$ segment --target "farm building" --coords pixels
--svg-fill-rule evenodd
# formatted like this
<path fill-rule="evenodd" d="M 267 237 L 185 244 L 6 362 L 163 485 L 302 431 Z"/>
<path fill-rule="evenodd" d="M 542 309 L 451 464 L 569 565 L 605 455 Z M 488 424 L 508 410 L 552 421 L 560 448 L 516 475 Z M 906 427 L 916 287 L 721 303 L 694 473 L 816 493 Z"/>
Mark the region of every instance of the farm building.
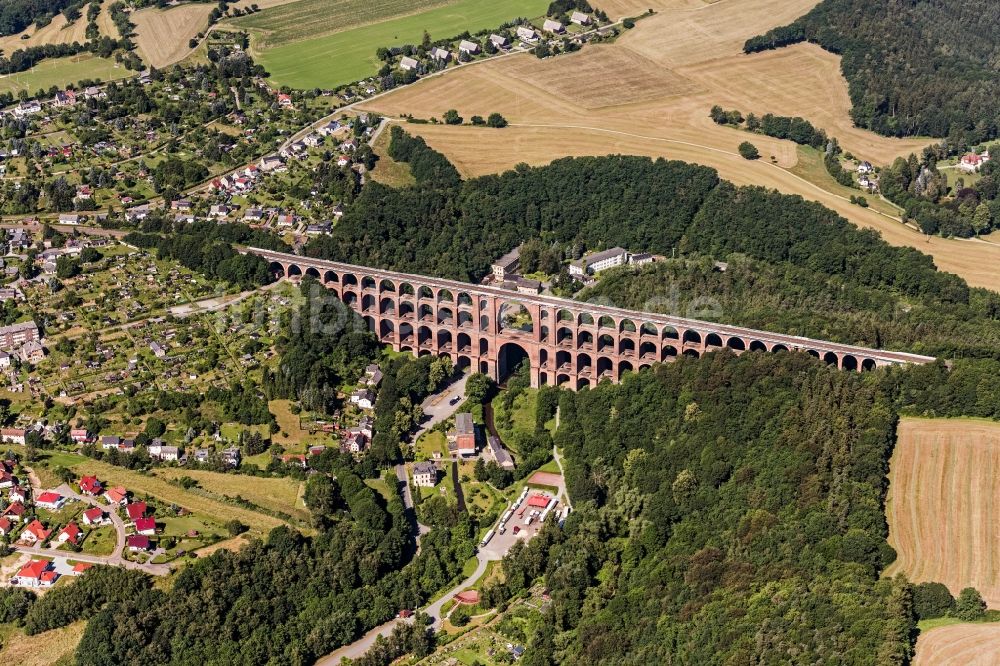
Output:
<path fill-rule="evenodd" d="M 472 55 L 479 53 L 480 47 L 478 43 L 467 40 L 461 40 L 459 44 L 459 51 Z"/>
<path fill-rule="evenodd" d="M 451 58 L 451 53 L 446 49 L 438 47 L 431 48 L 430 54 L 434 59 L 443 62 L 448 62 Z"/>
<path fill-rule="evenodd" d="M 543 24 L 543 30 L 555 34 L 561 34 L 565 32 L 565 28 L 561 22 L 551 19 L 547 19 Z"/>
<path fill-rule="evenodd" d="M 517 27 L 516 33 L 519 39 L 528 42 L 532 42 L 536 41 L 538 37 L 536 31 L 532 28 L 524 26 Z"/>
<path fill-rule="evenodd" d="M 404 70 L 409 71 L 415 70 L 418 66 L 418 61 L 412 57 L 408 57 L 404 56 L 400 61 L 400 68 Z"/>
<path fill-rule="evenodd" d="M 509 42 L 508 38 L 502 35 L 492 34 L 489 38 L 490 42 L 497 48 L 506 48 L 509 46 Z"/>
<path fill-rule="evenodd" d="M 570 17 L 570 22 L 581 26 L 590 24 L 591 20 L 590 16 L 582 12 L 574 11 Z"/>

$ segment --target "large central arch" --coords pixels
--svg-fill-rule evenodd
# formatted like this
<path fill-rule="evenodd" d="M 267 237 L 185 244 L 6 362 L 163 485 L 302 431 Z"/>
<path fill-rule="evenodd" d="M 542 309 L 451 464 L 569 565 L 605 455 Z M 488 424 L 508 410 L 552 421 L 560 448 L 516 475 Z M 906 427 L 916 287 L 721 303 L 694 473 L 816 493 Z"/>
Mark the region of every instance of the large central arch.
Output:
<path fill-rule="evenodd" d="M 530 358 L 526 350 L 520 345 L 514 342 L 505 342 L 499 349 L 497 359 L 497 376 L 498 382 L 503 383 L 512 374 L 516 371 L 521 364 L 526 362 L 530 367 Z"/>

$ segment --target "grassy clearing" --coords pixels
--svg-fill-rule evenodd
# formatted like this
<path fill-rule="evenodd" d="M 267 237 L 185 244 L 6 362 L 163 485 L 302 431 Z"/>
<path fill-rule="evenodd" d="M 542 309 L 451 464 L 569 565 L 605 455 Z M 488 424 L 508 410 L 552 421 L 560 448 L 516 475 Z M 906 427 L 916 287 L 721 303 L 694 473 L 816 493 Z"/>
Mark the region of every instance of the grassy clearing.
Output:
<path fill-rule="evenodd" d="M 34 636 L 26 636 L 22 630 L 11 628 L 9 632 L 5 631 L 0 652 L 0 662 L 6 666 L 54 666 L 73 664 L 73 653 L 82 636 L 86 623 L 80 620 L 63 628 L 45 632 Z"/>
<path fill-rule="evenodd" d="M 390 133 L 387 128 L 379 136 L 372 146 L 379 158 L 374 169 L 370 173 L 372 179 L 387 186 L 398 188 L 414 185 L 415 181 L 413 177 L 408 164 L 397 162 L 388 156 L 388 147 L 390 139 Z"/>
<path fill-rule="evenodd" d="M 428 460 L 433 459 L 433 453 L 438 452 L 444 457 L 448 456 L 447 449 L 447 441 L 445 435 L 439 431 L 431 431 L 422 435 L 416 443 L 415 448 L 415 455 L 418 460 Z"/>
<path fill-rule="evenodd" d="M 189 470 L 177 468 L 164 468 L 156 471 L 157 476 L 172 479 L 188 476 L 196 480 L 200 489 L 221 498 L 239 496 L 269 510 L 284 513 L 305 520 L 309 520 L 309 515 L 300 498 L 303 483 L 290 478 L 264 478 L 199 470 Z"/>
<path fill-rule="evenodd" d="M 298 0 L 290 3 L 266 9 L 258 13 L 230 21 L 237 27 L 259 32 L 257 48 L 274 47 L 335 32 L 341 32 L 352 28 L 423 11 L 432 7 L 450 4 L 455 0 L 347 0 L 334 4 L 327 0 Z"/>
<path fill-rule="evenodd" d="M 109 59 L 105 59 L 86 54 L 45 60 L 27 71 L 0 77 L 0 92 L 11 92 L 16 94 L 23 89 L 32 94 L 41 89 L 47 89 L 53 86 L 62 87 L 86 79 L 97 79 L 107 81 L 124 78 L 136 74 Z"/>
<path fill-rule="evenodd" d="M 473 32 L 492 27 L 519 16 L 540 16 L 548 5 L 544 0 L 509 0 L 501 4 L 490 0 L 460 0 L 454 3 L 415 14 L 357 27 L 341 32 L 266 49 L 259 53 L 257 59 L 271 74 L 276 83 L 299 88 L 334 87 L 373 75 L 381 65 L 375 54 L 378 47 L 420 43 L 425 29 L 434 38 L 450 37 L 467 30 Z"/>
<path fill-rule="evenodd" d="M 869 193 L 862 190 L 847 187 L 837 182 L 826 169 L 823 160 L 823 155 L 821 150 L 806 146 L 797 146 L 798 162 L 789 170 L 794 174 L 820 186 L 824 189 L 835 194 L 849 198 L 853 196 L 862 196 L 866 199 L 873 210 L 890 215 L 898 215 L 900 210 L 889 202 L 882 199 L 876 194 Z"/>
<path fill-rule="evenodd" d="M 114 526 L 109 525 L 95 529 L 88 534 L 82 545 L 84 553 L 93 555 L 102 556 L 111 555 L 114 551 L 117 544 L 117 535 Z"/>

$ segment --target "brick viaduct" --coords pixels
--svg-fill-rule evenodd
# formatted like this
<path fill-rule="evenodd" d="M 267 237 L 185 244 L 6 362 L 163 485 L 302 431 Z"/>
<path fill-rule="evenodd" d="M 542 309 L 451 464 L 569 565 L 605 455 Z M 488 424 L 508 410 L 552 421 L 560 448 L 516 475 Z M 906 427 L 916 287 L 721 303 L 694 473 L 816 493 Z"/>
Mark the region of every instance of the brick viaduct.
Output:
<path fill-rule="evenodd" d="M 866 348 L 658 314 L 635 311 L 548 296 L 528 295 L 493 287 L 315 259 L 254 248 L 245 249 L 269 261 L 273 271 L 291 279 L 310 274 L 359 315 L 384 344 L 419 355 L 449 356 L 458 367 L 470 367 L 501 381 L 523 358 L 529 359 L 531 385 L 558 384 L 576 389 L 597 384 L 602 379 L 620 380 L 623 373 L 649 367 L 652 363 L 670 361 L 681 355 L 697 357 L 711 350 L 728 348 L 738 354 L 747 351 L 802 351 L 846 370 L 862 371 L 889 365 L 931 362 L 932 357 Z"/>

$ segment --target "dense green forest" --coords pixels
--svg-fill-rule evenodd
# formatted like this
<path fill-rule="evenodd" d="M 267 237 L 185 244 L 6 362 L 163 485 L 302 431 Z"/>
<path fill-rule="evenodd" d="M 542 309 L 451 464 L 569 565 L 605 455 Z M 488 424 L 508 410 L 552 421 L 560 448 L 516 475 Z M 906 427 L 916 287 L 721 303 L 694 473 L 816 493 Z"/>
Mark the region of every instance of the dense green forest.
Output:
<path fill-rule="evenodd" d="M 630 377 L 625 383 L 560 396 L 560 427 L 555 440 L 565 451 L 568 487 L 576 508 L 562 531 L 554 526 L 504 561 L 505 582 L 483 589 L 484 604 L 502 604 L 542 575 L 553 601 L 524 657 L 526 665 L 617 663 L 644 664 L 719 664 L 792 663 L 899 664 L 911 654 L 914 629 L 910 586 L 902 580 L 880 579 L 880 570 L 896 556 L 885 540 L 888 530 L 883 511 L 887 462 L 896 436 L 893 396 L 880 375 L 865 376 L 833 371 L 802 355 L 733 355 L 723 352 L 695 362 L 685 360 Z"/>
<path fill-rule="evenodd" d="M 47 25 L 57 13 L 68 7 L 80 7 L 83 3 L 79 0 L 5 0 L 0 5 L 0 35 L 11 35 L 21 32 L 30 25 L 37 22 L 41 25 Z M 79 12 L 77 8 L 75 16 L 79 17 Z"/>
<path fill-rule="evenodd" d="M 952 145 L 969 146 L 1000 136 L 1000 78 L 997 64 L 1000 59 L 1000 4 L 992 0 L 908 0 L 884 2 L 865 0 L 824 0 L 804 16 L 788 26 L 780 27 L 748 40 L 743 49 L 749 53 L 809 40 L 842 57 L 841 68 L 848 82 L 854 123 L 888 136 L 924 136 L 947 137 Z"/>

